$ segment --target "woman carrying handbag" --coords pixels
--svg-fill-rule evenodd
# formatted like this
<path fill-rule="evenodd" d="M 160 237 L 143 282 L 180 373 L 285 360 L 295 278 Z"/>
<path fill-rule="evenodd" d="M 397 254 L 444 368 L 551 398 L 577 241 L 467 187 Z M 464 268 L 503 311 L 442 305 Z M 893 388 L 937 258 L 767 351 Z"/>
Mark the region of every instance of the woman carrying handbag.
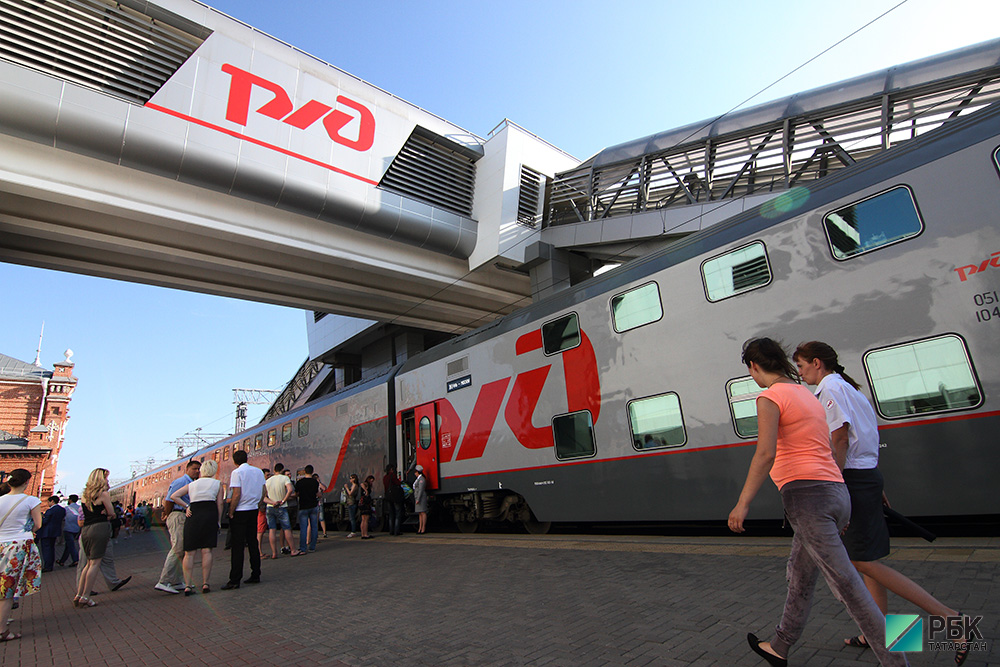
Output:
<path fill-rule="evenodd" d="M 24 469 L 14 469 L 7 480 L 11 491 L 0 498 L 0 577 L 0 642 L 18 639 L 22 636 L 14 633 L 8 628 L 15 596 L 21 598 L 39 591 L 42 565 L 40 554 L 34 540 L 34 532 L 41 524 L 41 500 L 24 492 L 32 474 Z"/>

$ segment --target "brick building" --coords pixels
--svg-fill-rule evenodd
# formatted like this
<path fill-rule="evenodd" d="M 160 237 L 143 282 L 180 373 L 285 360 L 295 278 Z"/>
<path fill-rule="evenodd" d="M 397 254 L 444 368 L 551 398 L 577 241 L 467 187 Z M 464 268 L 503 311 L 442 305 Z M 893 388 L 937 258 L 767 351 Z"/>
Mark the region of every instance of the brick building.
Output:
<path fill-rule="evenodd" d="M 67 350 L 65 361 L 53 364 L 53 370 L 45 370 L 38 364 L 29 364 L 0 353 L 0 477 L 5 478 L 12 469 L 23 468 L 32 472 L 28 493 L 42 497 L 50 495 L 54 487 L 59 454 L 64 440 L 69 404 L 78 380 L 72 375 L 74 365 L 70 360 L 73 351 Z"/>

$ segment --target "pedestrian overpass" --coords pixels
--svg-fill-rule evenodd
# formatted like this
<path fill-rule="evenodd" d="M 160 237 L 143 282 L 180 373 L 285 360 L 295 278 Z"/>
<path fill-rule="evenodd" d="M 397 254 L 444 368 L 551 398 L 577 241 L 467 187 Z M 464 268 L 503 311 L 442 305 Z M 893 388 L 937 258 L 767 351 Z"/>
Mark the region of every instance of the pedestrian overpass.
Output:
<path fill-rule="evenodd" d="M 508 121 L 482 138 L 194 0 L 0 0 L 0 260 L 235 297 L 446 332 L 463 332 L 591 274 L 600 263 L 623 261 L 879 153 L 1000 99 L 1000 39 L 605 149 L 583 163 Z"/>

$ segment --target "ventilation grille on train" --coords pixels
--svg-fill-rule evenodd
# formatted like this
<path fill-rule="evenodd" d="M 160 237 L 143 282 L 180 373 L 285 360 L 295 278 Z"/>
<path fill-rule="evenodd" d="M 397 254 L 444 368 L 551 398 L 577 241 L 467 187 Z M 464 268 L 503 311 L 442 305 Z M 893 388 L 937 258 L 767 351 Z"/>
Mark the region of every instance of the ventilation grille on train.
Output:
<path fill-rule="evenodd" d="M 207 29 L 145 2 L 134 0 L 0 0 L 0 58 L 25 67 L 138 104 L 145 104 L 212 32 Z"/>
<path fill-rule="evenodd" d="M 472 213 L 475 173 L 474 158 L 457 149 L 456 145 L 417 126 L 382 178 L 380 186 L 397 193 L 470 218 Z"/>
<path fill-rule="evenodd" d="M 447 376 L 449 377 L 467 371 L 469 366 L 469 360 L 468 356 L 466 356 L 456 360 L 448 362 L 447 367 Z"/>
<path fill-rule="evenodd" d="M 544 175 L 522 164 L 520 174 L 520 181 L 518 201 L 517 222 L 528 227 L 536 227 L 540 219 L 538 212 L 541 195 L 544 187 L 545 179 Z"/>

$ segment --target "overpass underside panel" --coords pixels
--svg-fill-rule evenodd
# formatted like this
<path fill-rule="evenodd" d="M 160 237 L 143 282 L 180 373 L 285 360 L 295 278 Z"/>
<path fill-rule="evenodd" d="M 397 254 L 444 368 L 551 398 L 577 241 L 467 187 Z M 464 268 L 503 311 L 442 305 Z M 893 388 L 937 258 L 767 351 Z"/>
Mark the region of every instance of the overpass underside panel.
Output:
<path fill-rule="evenodd" d="M 5 133 L 234 196 L 450 256 L 467 259 L 475 246 L 477 229 L 468 207 L 416 185 L 416 197 L 381 190 L 379 183 L 415 130 L 437 144 L 452 144 L 467 153 L 466 164 L 481 154 L 480 140 L 438 118 L 193 2 L 164 2 L 172 11 L 141 1 L 82 0 L 72 6 L 28 0 L 4 0 L 0 16 L 0 129 Z M 431 174 L 443 167 L 427 151 L 409 152 L 419 174 Z M 466 175 L 445 173 L 443 180 L 460 182 Z"/>
<path fill-rule="evenodd" d="M 0 260 L 271 302 L 290 306 L 397 322 L 447 331 L 460 331 L 509 311 L 529 292 L 527 278 L 488 267 L 470 274 L 468 260 L 477 242 L 478 224 L 471 217 L 471 199 L 483 140 L 427 112 L 192 0 L 164 0 L 156 5 L 140 0 L 1 0 L 0 15 Z"/>

